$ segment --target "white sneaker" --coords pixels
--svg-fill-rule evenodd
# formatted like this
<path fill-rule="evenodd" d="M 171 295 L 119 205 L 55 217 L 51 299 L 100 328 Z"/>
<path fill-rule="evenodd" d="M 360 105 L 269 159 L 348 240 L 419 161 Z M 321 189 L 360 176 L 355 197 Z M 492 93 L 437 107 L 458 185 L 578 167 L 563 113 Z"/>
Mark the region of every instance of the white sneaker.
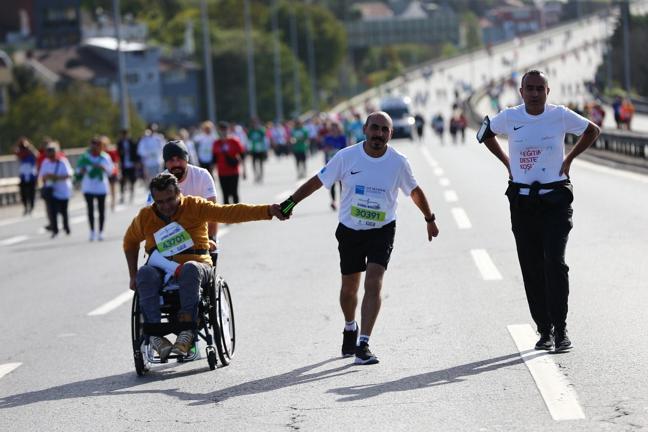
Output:
<path fill-rule="evenodd" d="M 91 242 L 96 240 L 96 233 L 94 231 L 90 231 L 89 240 L 90 242 L 91 240 Z"/>
<path fill-rule="evenodd" d="M 98 241 L 103 241 L 104 239 L 103 232 L 99 232 L 97 238 Z"/>

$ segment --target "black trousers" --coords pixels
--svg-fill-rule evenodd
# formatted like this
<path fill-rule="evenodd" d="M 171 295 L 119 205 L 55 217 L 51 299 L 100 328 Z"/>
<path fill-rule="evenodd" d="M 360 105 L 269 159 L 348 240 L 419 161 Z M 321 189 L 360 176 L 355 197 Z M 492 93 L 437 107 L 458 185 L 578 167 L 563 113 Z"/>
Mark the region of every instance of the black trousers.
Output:
<path fill-rule="evenodd" d="M 21 201 L 26 212 L 30 212 L 33 210 L 35 201 L 36 181 L 35 179 L 31 181 L 25 181 L 21 180 L 19 187 L 20 191 Z"/>
<path fill-rule="evenodd" d="M 105 220 L 105 204 L 106 194 L 95 194 L 85 193 L 84 196 L 86 201 L 87 207 L 87 211 L 88 219 L 91 231 L 95 231 L 94 203 L 94 200 L 96 200 L 99 214 L 99 232 L 103 232 Z"/>
<path fill-rule="evenodd" d="M 223 204 L 235 204 L 239 203 L 238 189 L 238 185 L 239 175 L 233 175 L 231 176 L 219 176 L 219 181 L 221 186 L 223 197 Z"/>
<path fill-rule="evenodd" d="M 60 214 L 62 218 L 63 227 L 66 233 L 70 233 L 69 221 L 68 212 L 68 199 L 58 199 L 53 197 L 46 201 L 49 224 L 51 228 L 52 233 L 56 235 L 59 231 L 58 226 L 58 215 Z"/>
<path fill-rule="evenodd" d="M 569 280 L 568 275 L 569 268 L 565 262 L 565 252 L 569 233 L 573 226 L 572 219 L 573 211 L 571 204 L 573 197 L 570 185 L 533 198 L 516 194 L 517 191 L 507 191 L 510 205 L 512 228 L 516 241 L 517 251 L 530 312 L 539 332 L 548 331 L 552 328 L 560 330 L 565 328 L 568 310 Z"/>

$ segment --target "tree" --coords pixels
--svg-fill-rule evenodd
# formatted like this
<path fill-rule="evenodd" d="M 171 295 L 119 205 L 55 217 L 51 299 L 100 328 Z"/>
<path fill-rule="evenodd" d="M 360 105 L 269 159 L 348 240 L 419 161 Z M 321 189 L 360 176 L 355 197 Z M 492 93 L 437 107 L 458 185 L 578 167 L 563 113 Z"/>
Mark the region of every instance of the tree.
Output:
<path fill-rule="evenodd" d="M 248 122 L 249 116 L 247 80 L 247 62 L 245 50 L 245 36 L 243 31 L 237 30 L 221 31 L 214 44 L 213 61 L 217 112 L 218 118 L 243 122 Z M 258 113 L 262 120 L 272 120 L 276 115 L 275 109 L 273 63 L 273 48 L 271 40 L 259 33 L 255 32 L 254 37 L 257 99 Z M 284 110 L 287 115 L 295 110 L 294 99 L 292 69 L 294 57 L 290 49 L 282 44 L 280 51 L 282 70 L 282 75 Z M 311 98 L 306 71 L 303 64 L 299 63 L 299 78 L 302 97 L 302 106 L 309 106 Z"/>
<path fill-rule="evenodd" d="M 112 101 L 106 90 L 94 87 L 84 83 L 74 83 L 62 91 L 51 93 L 42 86 L 38 86 L 23 95 L 12 104 L 7 115 L 0 120 L 0 145 L 3 152 L 9 152 L 13 143 L 21 136 L 26 136 L 33 142 L 41 142 L 46 135 L 58 140 L 63 147 L 78 147 L 86 145 L 94 134 L 103 134 L 116 137 L 119 127 L 119 109 Z M 143 121 L 131 110 L 131 128 L 136 135 L 144 129 Z"/>

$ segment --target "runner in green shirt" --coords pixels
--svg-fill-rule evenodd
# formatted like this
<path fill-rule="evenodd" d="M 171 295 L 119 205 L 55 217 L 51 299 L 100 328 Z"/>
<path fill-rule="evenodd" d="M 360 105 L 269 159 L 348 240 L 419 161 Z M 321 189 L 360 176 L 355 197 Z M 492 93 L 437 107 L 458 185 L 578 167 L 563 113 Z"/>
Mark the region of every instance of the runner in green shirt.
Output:
<path fill-rule="evenodd" d="M 263 180 L 263 164 L 267 158 L 268 144 L 267 145 L 266 131 L 262 124 L 256 118 L 252 120 L 252 125 L 248 131 L 249 151 L 252 156 L 252 160 L 254 176 L 254 181 L 260 184 Z"/>
<path fill-rule="evenodd" d="M 296 160 L 298 179 L 305 178 L 306 176 L 306 156 L 309 146 L 309 132 L 303 125 L 300 119 L 295 120 L 295 125 L 292 131 L 291 136 L 292 150 Z"/>

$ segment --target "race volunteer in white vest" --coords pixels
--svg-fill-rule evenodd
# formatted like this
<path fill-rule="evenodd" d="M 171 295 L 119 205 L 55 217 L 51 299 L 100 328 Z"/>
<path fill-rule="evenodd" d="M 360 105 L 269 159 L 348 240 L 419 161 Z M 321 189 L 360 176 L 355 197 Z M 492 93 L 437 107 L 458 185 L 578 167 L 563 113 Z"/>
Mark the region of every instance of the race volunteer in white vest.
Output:
<path fill-rule="evenodd" d="M 565 262 L 565 251 L 569 233 L 572 227 L 572 214 L 573 189 L 569 177 L 569 169 L 574 158 L 590 146 L 598 137 L 600 130 L 595 124 L 565 107 L 546 103 L 549 88 L 545 73 L 532 69 L 523 75 L 520 91 L 524 104 L 505 109 L 490 120 L 486 117 L 477 137 L 507 168 L 510 181 L 506 193 L 510 203 L 511 222 L 530 311 L 540 337 L 535 346 L 538 350 L 564 351 L 573 348 L 566 327 L 569 288 L 568 267 Z M 565 156 L 565 133 L 581 135 L 572 150 Z M 509 149 L 508 156 L 503 152 L 496 137 L 499 133 L 508 135 Z"/>
<path fill-rule="evenodd" d="M 392 120 L 386 112 L 375 112 L 369 115 L 363 127 L 366 140 L 339 151 L 320 172 L 305 183 L 287 200 L 282 205 L 283 214 L 289 215 L 295 205 L 323 186 L 330 188 L 339 180 L 342 184 L 342 194 L 339 215 L 339 224 L 335 234 L 339 244 L 340 262 L 342 277 L 340 302 L 345 321 L 342 349 L 342 356 L 355 355 L 355 364 L 378 364 L 378 358 L 370 352 L 368 342 L 381 305 L 381 290 L 383 277 L 389 262 L 394 240 L 398 190 L 409 196 L 422 212 L 426 223 L 428 240 L 437 236 L 439 231 L 425 195 L 414 178 L 407 157 L 388 145 L 393 133 Z M 365 290 L 361 310 L 361 326 L 359 330 L 355 318 L 361 275 L 365 270 Z"/>
<path fill-rule="evenodd" d="M 165 171 L 174 175 L 178 180 L 178 185 L 182 194 L 186 196 L 195 196 L 204 198 L 209 201 L 216 202 L 216 195 L 215 186 L 213 178 L 206 169 L 192 165 L 188 163 L 189 155 L 188 149 L 182 140 L 171 140 L 164 145 L 163 152 L 163 158 L 166 170 Z M 210 239 L 210 249 L 213 253 L 217 248 L 217 230 L 218 224 L 214 222 L 208 222 L 208 232 Z M 146 204 L 151 205 L 153 201 L 152 195 L 149 193 Z M 216 257 L 212 255 L 212 260 Z"/>

